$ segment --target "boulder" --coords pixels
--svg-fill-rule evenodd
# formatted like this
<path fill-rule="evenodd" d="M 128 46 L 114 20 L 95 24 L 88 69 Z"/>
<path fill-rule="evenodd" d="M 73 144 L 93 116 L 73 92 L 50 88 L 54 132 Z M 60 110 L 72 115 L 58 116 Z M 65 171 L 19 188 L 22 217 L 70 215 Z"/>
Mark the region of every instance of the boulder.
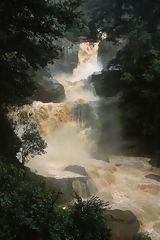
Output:
<path fill-rule="evenodd" d="M 120 41 L 116 43 L 116 44 L 111 41 L 106 41 L 106 39 L 102 40 L 99 44 L 98 57 L 101 62 L 103 66 L 104 69 L 112 59 L 114 59 L 118 51 L 122 49 L 121 48 L 125 45 L 125 41 L 123 40 L 118 40 Z"/>
<path fill-rule="evenodd" d="M 71 166 L 67 166 L 65 169 L 65 171 L 68 171 L 76 173 L 83 176 L 88 176 L 88 175 L 84 167 L 77 165 L 69 165 Z"/>
<path fill-rule="evenodd" d="M 67 41 L 69 40 L 65 38 L 60 40 L 61 41 L 60 43 L 62 47 L 63 45 L 63 56 L 61 56 L 61 58 L 55 61 L 56 62 L 52 65 L 50 65 L 50 70 L 52 74 L 52 75 L 56 76 L 60 74 L 71 74 L 73 73 L 73 69 L 77 67 L 78 62 L 79 44 L 80 43 L 74 43 L 70 41 Z"/>
<path fill-rule="evenodd" d="M 52 102 L 62 102 L 65 98 L 65 91 L 63 85 L 58 82 L 57 80 L 53 79 L 44 79 L 44 80 L 37 83 L 37 88 L 34 94 L 33 99 L 33 100 L 38 101 L 40 101 L 45 103 Z"/>
<path fill-rule="evenodd" d="M 59 202 L 65 204 L 71 202 L 75 197 L 75 193 L 79 195 L 82 198 L 87 198 L 92 196 L 96 194 L 97 192 L 97 190 L 91 178 L 87 177 L 69 177 L 67 178 L 62 178 L 58 179 L 52 178 L 46 178 L 46 181 L 48 188 L 57 192 L 60 192 L 61 194 L 59 198 Z"/>
<path fill-rule="evenodd" d="M 153 174 L 149 174 L 149 175 L 144 176 L 149 179 L 150 179 L 160 182 L 160 176 L 158 175 Z"/>
<path fill-rule="evenodd" d="M 135 215 L 130 211 L 124 211 L 117 209 L 115 210 L 106 210 L 106 214 L 107 224 L 111 230 L 112 232 L 112 240 L 133 240 L 134 236 L 135 237 L 139 230 L 140 226 L 140 224 Z"/>

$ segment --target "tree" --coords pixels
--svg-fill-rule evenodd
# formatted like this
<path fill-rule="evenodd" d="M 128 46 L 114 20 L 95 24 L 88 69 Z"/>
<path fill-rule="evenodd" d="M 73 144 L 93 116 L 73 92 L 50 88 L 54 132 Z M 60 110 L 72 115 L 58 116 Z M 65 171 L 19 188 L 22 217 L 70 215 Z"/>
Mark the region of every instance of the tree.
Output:
<path fill-rule="evenodd" d="M 22 163 L 23 167 L 29 160 L 37 155 L 40 155 L 45 154 L 45 150 L 47 146 L 47 145 L 42 136 L 41 135 L 40 130 L 36 121 L 36 120 L 32 114 L 33 113 L 29 113 L 29 108 L 24 106 L 25 107 L 19 108 L 13 107 L 12 110 L 10 108 L 10 113 L 8 117 L 14 129 L 14 131 L 19 139 L 20 143 L 20 146 L 16 154 L 18 160 Z"/>
<path fill-rule="evenodd" d="M 22 143 L 18 155 L 23 166 L 24 166 L 24 164 L 37 155 L 40 155 L 45 153 L 45 149 L 47 146 L 46 142 L 43 140 L 37 128 L 37 126 L 35 123 L 31 122 L 32 123 L 26 124 L 23 128 L 23 133 L 20 139 Z"/>
<path fill-rule="evenodd" d="M 159 16 L 160 12 L 159 5 L 160 1 L 158 0 L 151 1 L 147 0 L 137 1 L 139 0 L 90 0 L 87 6 L 91 9 L 90 14 L 92 29 L 97 32 L 97 31 L 101 30 L 101 32 L 106 32 L 108 35 L 108 39 L 112 39 L 114 42 L 118 38 L 125 37 L 134 29 L 143 24 L 144 29 L 148 32 L 155 32 L 159 35 L 160 34 L 158 29 L 159 23 Z M 156 44 L 159 45 L 157 38 L 155 34 L 154 39 Z"/>

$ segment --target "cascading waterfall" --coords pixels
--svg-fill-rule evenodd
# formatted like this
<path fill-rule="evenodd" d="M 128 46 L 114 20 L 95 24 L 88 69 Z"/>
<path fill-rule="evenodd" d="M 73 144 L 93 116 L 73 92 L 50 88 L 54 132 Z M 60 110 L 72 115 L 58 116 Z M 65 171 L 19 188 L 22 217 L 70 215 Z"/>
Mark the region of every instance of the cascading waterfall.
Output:
<path fill-rule="evenodd" d="M 80 46 L 79 53 L 78 58 L 79 56 L 79 62 L 77 67 L 73 70 L 73 74 L 72 75 L 60 74 L 55 78 L 60 81 L 63 85 L 64 86 L 67 98 L 67 101 L 71 101 L 72 102 L 77 100 L 80 101 L 80 99 L 83 103 L 85 101 L 87 102 L 94 101 L 98 100 L 98 98 L 95 94 L 94 89 L 90 84 L 86 89 L 85 84 L 88 82 L 82 80 L 87 80 L 89 76 L 91 76 L 94 72 L 98 72 L 102 70 L 102 65 L 98 61 L 98 43 L 91 43 L 87 42 L 85 43 L 81 43 Z"/>
<path fill-rule="evenodd" d="M 79 53 L 79 63 L 72 75 L 59 74 L 56 78 L 63 84 L 66 92 L 66 101 L 62 103 L 52 103 L 44 104 L 36 101 L 32 106 L 25 106 L 24 109 L 31 112 L 37 122 L 42 135 L 48 143 L 47 154 L 41 156 L 37 156 L 28 163 L 29 167 L 44 176 L 57 178 L 57 179 L 74 177 L 79 177 L 79 175 L 63 170 L 69 165 L 79 165 L 85 167 L 88 174 L 93 180 L 98 191 L 98 196 L 105 200 L 110 202 L 111 206 L 124 210 L 130 210 L 135 213 L 141 223 L 142 229 L 148 231 L 155 240 L 160 239 L 160 182 L 146 177 L 146 175 L 153 174 L 160 176 L 160 169 L 152 168 L 147 159 L 109 156 L 111 162 L 107 162 L 100 160 L 93 159 L 93 152 L 96 151 L 96 137 L 93 130 L 97 128 L 98 121 L 95 109 L 95 104 L 99 99 L 95 94 L 93 88 L 87 86 L 89 76 L 98 71 L 102 70 L 101 64 L 97 62 L 98 43 L 81 43 Z M 79 181 L 73 184 L 79 194 L 87 192 L 84 186 Z"/>
<path fill-rule="evenodd" d="M 96 144 L 93 136 L 93 132 L 94 125 L 97 120 L 97 116 L 94 105 L 94 102 L 99 100 L 90 86 L 87 81 L 88 77 L 96 71 L 100 71 L 102 68 L 100 64 L 97 60 L 98 50 L 98 43 L 93 44 L 87 43 L 81 43 L 79 51 L 79 64 L 74 70 L 72 75 L 59 75 L 55 77 L 64 86 L 66 94 L 66 100 L 62 103 L 51 103 L 45 104 L 38 102 L 34 102 L 32 106 L 25 106 L 22 110 L 31 111 L 32 116 L 36 121 L 43 137 L 46 141 L 48 146 L 46 155 L 36 157 L 29 162 L 28 165 L 31 169 L 35 170 L 40 174 L 47 177 L 53 177 L 57 179 L 64 179 L 82 176 L 63 170 L 69 165 L 76 165 L 85 166 L 87 162 L 92 162 L 92 156 L 96 149 Z M 89 193 L 91 194 L 95 194 L 95 189 L 89 178 L 84 182 L 79 180 L 73 182 L 73 188 L 77 191 L 80 196 L 87 197 Z"/>

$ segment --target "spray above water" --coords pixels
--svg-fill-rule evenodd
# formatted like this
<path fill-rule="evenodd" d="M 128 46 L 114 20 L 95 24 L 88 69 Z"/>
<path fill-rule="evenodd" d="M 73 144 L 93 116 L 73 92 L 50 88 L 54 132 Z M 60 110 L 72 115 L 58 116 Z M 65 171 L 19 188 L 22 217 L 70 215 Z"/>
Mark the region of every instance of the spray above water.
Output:
<path fill-rule="evenodd" d="M 79 47 L 78 59 L 78 63 L 77 67 L 73 70 L 73 74 L 71 75 L 64 74 L 62 73 L 58 73 L 60 74 L 56 76 L 57 79 L 61 81 L 68 81 L 73 83 L 78 82 L 82 80 L 87 80 L 89 76 L 91 76 L 94 72 L 98 72 L 102 70 L 102 65 L 98 60 L 98 49 L 99 43 L 94 43 L 84 42 L 86 43 L 81 43 Z"/>
<path fill-rule="evenodd" d="M 89 43 L 83 43 L 80 45 L 79 56 L 79 63 L 76 69 L 74 69 L 72 78 L 71 79 L 73 82 L 78 81 L 85 79 L 89 79 L 87 78 L 92 75 L 94 72 L 98 72 L 102 70 L 102 66 L 100 62 L 98 62 L 98 47 L 99 43 L 91 43 L 87 42 Z"/>
<path fill-rule="evenodd" d="M 95 101 L 99 100 L 95 93 L 93 86 L 86 81 L 93 73 L 98 72 L 102 70 L 102 65 L 98 60 L 98 47 L 99 43 L 92 43 L 86 42 L 80 44 L 79 52 L 78 57 L 78 66 L 73 70 L 73 74 L 72 75 L 62 74 L 55 76 L 58 81 L 61 82 L 65 89 L 67 100 L 68 101 L 74 101 L 79 100 L 88 102 L 91 101 Z"/>

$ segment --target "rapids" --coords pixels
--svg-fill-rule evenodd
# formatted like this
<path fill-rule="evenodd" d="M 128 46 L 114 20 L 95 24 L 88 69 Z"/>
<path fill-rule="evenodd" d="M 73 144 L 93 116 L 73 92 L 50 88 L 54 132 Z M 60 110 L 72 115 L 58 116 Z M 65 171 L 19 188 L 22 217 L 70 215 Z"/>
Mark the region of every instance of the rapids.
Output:
<path fill-rule="evenodd" d="M 65 89 L 66 95 L 66 100 L 62 103 L 51 103 L 45 104 L 38 102 L 34 102 L 32 106 L 25 106 L 26 110 L 31 112 L 38 124 L 41 133 L 47 142 L 48 146 L 46 155 L 38 156 L 33 159 L 27 164 L 31 169 L 36 171 L 43 176 L 61 178 L 71 178 L 79 175 L 63 170 L 69 165 L 77 165 L 84 166 L 88 174 L 93 180 L 95 185 L 98 190 L 97 195 L 106 201 L 109 201 L 112 208 L 116 208 L 124 210 L 130 210 L 136 215 L 140 222 L 142 230 L 148 231 L 155 240 L 160 239 L 160 182 L 152 179 L 146 178 L 146 175 L 153 174 L 160 176 L 160 169 L 152 168 L 149 163 L 149 159 L 129 157 L 119 156 L 109 156 L 109 162 L 95 159 L 93 154 L 96 150 L 96 141 L 98 137 L 97 129 L 99 120 L 96 111 L 96 105 L 100 100 L 95 94 L 93 86 L 89 85 L 87 79 L 95 72 L 101 71 L 102 67 L 98 60 L 98 43 L 93 44 L 89 43 L 81 43 L 79 51 L 79 63 L 72 75 L 67 75 L 62 73 L 56 76 L 56 79 L 62 83 Z M 77 191 L 79 194 L 81 187 L 77 186 Z M 87 124 L 85 119 L 88 118 Z"/>

